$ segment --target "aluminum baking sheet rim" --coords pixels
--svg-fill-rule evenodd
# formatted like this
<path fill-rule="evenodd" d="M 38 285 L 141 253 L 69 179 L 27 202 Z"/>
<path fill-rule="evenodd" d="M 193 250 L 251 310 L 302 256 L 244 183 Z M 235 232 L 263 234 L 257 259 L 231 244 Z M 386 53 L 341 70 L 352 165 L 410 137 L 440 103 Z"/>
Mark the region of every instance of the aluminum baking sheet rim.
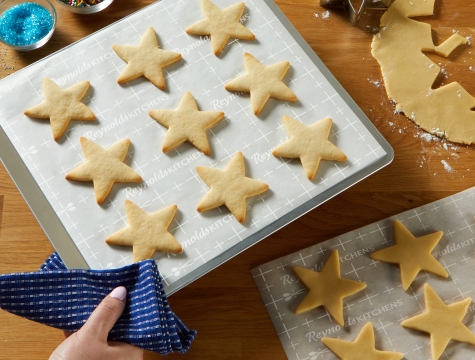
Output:
<path fill-rule="evenodd" d="M 357 105 L 282 12 L 272 0 L 263 0 L 329 82 L 385 151 L 386 155 L 361 171 L 347 178 L 326 191 L 316 196 L 257 232 L 246 238 L 231 248 L 206 263 L 169 286 L 167 290 L 167 295 L 171 295 L 268 236 L 362 180 L 391 163 L 394 158 L 394 151 L 390 145 Z M 88 265 L 59 218 L 48 201 L 0 125 L 0 159 L 38 222 L 53 246 L 67 267 L 79 269 L 89 269 Z M 151 4 L 62 49 L 38 61 L 39 62 L 51 56 L 55 55 L 109 27 L 121 22 L 138 12 L 145 11 Z"/>

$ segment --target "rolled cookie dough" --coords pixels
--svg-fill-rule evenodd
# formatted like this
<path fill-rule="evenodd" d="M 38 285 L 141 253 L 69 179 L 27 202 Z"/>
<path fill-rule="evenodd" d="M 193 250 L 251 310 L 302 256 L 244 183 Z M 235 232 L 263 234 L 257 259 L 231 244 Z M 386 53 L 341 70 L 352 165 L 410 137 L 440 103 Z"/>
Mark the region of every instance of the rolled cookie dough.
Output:
<path fill-rule="evenodd" d="M 459 83 L 454 82 L 436 89 L 431 89 L 440 71 L 440 67 L 429 59 L 422 51 L 431 51 L 443 56 L 447 56 L 457 47 L 468 42 L 465 38 L 456 33 L 439 46 L 435 46 L 432 39 L 431 28 L 429 24 L 410 19 L 409 17 L 433 15 L 434 0 L 396 0 L 382 17 L 380 26 L 382 30 L 373 38 L 372 47 L 372 54 L 380 64 L 386 89 L 389 99 L 395 102 L 398 110 L 403 112 L 424 130 L 446 138 L 450 141 L 469 144 L 475 142 L 475 112 L 471 111 L 475 104 L 475 100 Z"/>

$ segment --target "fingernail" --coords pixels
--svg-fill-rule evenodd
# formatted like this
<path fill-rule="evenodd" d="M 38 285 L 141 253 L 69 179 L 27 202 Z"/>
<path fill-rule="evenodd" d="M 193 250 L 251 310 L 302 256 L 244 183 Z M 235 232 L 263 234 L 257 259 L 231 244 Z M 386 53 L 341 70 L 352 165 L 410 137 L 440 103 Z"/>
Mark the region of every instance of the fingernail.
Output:
<path fill-rule="evenodd" d="M 126 298 L 127 295 L 127 291 L 125 287 L 121 286 L 116 288 L 110 293 L 110 296 L 119 300 L 122 301 Z"/>

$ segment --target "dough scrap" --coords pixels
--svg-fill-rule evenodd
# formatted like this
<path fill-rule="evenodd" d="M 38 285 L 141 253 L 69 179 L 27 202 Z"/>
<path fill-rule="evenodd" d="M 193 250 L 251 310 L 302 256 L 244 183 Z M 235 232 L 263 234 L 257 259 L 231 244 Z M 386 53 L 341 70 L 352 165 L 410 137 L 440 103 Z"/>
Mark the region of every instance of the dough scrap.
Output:
<path fill-rule="evenodd" d="M 96 200 L 100 206 L 112 189 L 114 183 L 135 182 L 141 182 L 143 178 L 123 162 L 127 154 L 130 143 L 130 139 L 124 139 L 117 142 L 105 149 L 88 139 L 81 136 L 80 141 L 86 160 L 86 161 L 66 175 L 66 180 L 80 181 L 84 182 L 89 181 L 93 181 Z"/>
<path fill-rule="evenodd" d="M 149 27 L 143 36 L 138 46 L 114 45 L 113 48 L 114 52 L 128 64 L 119 76 L 117 83 L 122 84 L 143 76 L 151 82 L 157 87 L 162 90 L 167 89 L 163 75 L 162 68 L 170 65 L 178 61 L 182 58 L 181 54 L 159 48 L 156 34 L 153 27 Z"/>
<path fill-rule="evenodd" d="M 293 270 L 303 283 L 310 291 L 298 306 L 295 312 L 297 314 L 309 311 L 320 306 L 324 306 L 339 325 L 344 327 L 343 310 L 343 298 L 350 296 L 366 288 L 366 284 L 352 280 L 340 277 L 340 268 L 338 251 L 334 249 L 321 272 L 318 272 L 300 267 L 294 267 Z"/>
<path fill-rule="evenodd" d="M 224 205 L 229 209 L 239 222 L 244 222 L 246 214 L 246 198 L 260 194 L 268 190 L 269 186 L 262 182 L 245 176 L 245 171 L 244 158 L 241 152 L 237 152 L 227 166 L 224 171 L 206 167 L 200 166 L 196 168 L 198 174 L 211 189 L 200 202 L 197 207 L 197 212 L 202 212 Z"/>
<path fill-rule="evenodd" d="M 372 259 L 393 264 L 398 264 L 400 268 L 402 285 L 404 291 L 406 291 L 414 280 L 420 271 L 426 271 L 444 278 L 448 278 L 448 273 L 440 263 L 435 259 L 431 253 L 434 248 L 443 236 L 443 232 L 439 231 L 416 238 L 410 232 L 400 221 L 396 220 L 394 223 L 395 245 L 375 252 L 370 255 Z"/>
<path fill-rule="evenodd" d="M 399 360 L 404 357 L 404 353 L 389 351 L 380 351 L 375 348 L 375 338 L 372 323 L 368 322 L 364 326 L 358 335 L 356 339 L 352 342 L 339 339 L 325 337 L 321 339 L 322 343 L 327 347 L 342 360 L 358 360 L 362 359 L 369 360 Z"/>
<path fill-rule="evenodd" d="M 464 317 L 471 302 L 471 298 L 447 305 L 442 300 L 432 288 L 428 284 L 424 284 L 424 292 L 426 312 L 405 320 L 401 322 L 401 326 L 430 334 L 430 338 L 432 354 L 432 359 L 437 360 L 441 356 L 450 340 L 462 342 L 475 346 L 475 335 L 461 322 Z"/>
<path fill-rule="evenodd" d="M 281 81 L 290 67 L 290 63 L 286 61 L 273 64 L 269 66 L 262 65 L 258 60 L 248 53 L 244 53 L 244 59 L 246 74 L 232 80 L 225 85 L 226 90 L 241 92 L 246 92 L 250 93 L 252 109 L 255 115 L 259 114 L 269 98 L 295 102 L 297 100 L 297 96 Z"/>
<path fill-rule="evenodd" d="M 218 56 L 222 51 L 230 37 L 245 40 L 255 40 L 255 35 L 240 23 L 240 19 L 243 13 L 245 6 L 244 2 L 237 3 L 230 6 L 225 9 L 221 9 L 209 0 L 202 0 L 201 3 L 203 12 L 206 18 L 190 26 L 186 29 L 186 34 L 201 35 L 209 35 L 211 38 L 211 44 L 215 55 Z"/>
<path fill-rule="evenodd" d="M 133 252 L 134 262 L 138 262 L 152 257 L 153 253 L 157 251 L 179 254 L 183 252 L 182 246 L 178 242 L 167 230 L 177 210 L 177 205 L 171 205 L 152 214 L 148 214 L 131 201 L 127 200 L 125 202 L 126 213 L 129 224 L 129 226 L 113 234 L 106 239 L 107 244 L 112 245 L 133 246 Z"/>
<path fill-rule="evenodd" d="M 319 166 L 320 160 L 330 160 L 343 162 L 347 160 L 346 155 L 332 143 L 327 140 L 331 130 L 332 124 L 332 118 L 326 118 L 319 121 L 312 125 L 307 126 L 288 116 L 284 115 L 283 120 L 287 131 L 291 137 L 289 140 L 275 148 L 271 153 L 275 156 L 289 158 L 300 158 L 307 177 L 310 181 L 313 179 Z"/>
<path fill-rule="evenodd" d="M 162 152 L 168 152 L 186 141 L 190 142 L 194 146 L 208 156 L 210 153 L 210 149 L 207 137 L 205 131 L 213 126 L 221 120 L 224 116 L 224 112 L 214 111 L 199 111 L 195 99 L 191 93 L 186 92 L 176 110 L 150 110 L 149 115 L 160 124 L 168 128 L 162 146 Z"/>
<path fill-rule="evenodd" d="M 380 32 L 374 36 L 372 44 L 372 54 L 380 64 L 386 89 L 389 99 L 395 102 L 397 110 L 401 111 L 423 129 L 454 142 L 469 144 L 475 142 L 475 112 L 470 110 L 475 107 L 475 99 L 456 81 L 436 89 L 431 89 L 441 70 L 439 66 L 431 61 L 422 51 L 430 51 L 446 57 L 457 47 L 468 42 L 465 38 L 455 33 L 440 46 L 435 46 L 432 39 L 431 28 L 429 24 L 410 19 L 409 17 L 433 15 L 434 0 L 395 0 L 381 19 Z"/>
<path fill-rule="evenodd" d="M 40 104 L 25 110 L 24 113 L 27 116 L 40 119 L 49 119 L 51 126 L 54 140 L 58 141 L 67 128 L 71 120 L 75 120 L 92 121 L 97 119 L 94 114 L 85 104 L 81 103 L 81 99 L 85 96 L 90 85 L 89 81 L 82 81 L 75 84 L 66 89 L 61 88 L 48 78 L 44 78 L 43 83 L 43 89 L 45 100 Z"/>

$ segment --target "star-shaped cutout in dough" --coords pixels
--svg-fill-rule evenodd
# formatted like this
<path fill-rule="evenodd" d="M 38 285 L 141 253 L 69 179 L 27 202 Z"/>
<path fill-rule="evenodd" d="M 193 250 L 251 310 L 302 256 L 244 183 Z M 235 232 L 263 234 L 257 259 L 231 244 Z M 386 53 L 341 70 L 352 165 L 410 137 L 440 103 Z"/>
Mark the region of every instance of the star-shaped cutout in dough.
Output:
<path fill-rule="evenodd" d="M 112 245 L 133 246 L 133 252 L 134 262 L 138 262 L 150 258 L 155 251 L 165 252 L 179 254 L 183 251 L 182 247 L 174 237 L 167 230 L 174 217 L 177 210 L 177 205 L 171 205 L 152 214 L 148 214 L 131 201 L 126 200 L 125 205 L 127 218 L 129 223 L 129 226 L 113 234 L 106 239 L 106 243 Z"/>
<path fill-rule="evenodd" d="M 84 104 L 80 100 L 85 96 L 90 85 L 89 81 L 82 81 L 66 89 L 62 89 L 51 80 L 46 77 L 43 81 L 43 90 L 45 99 L 42 103 L 24 111 L 25 116 L 41 119 L 49 119 L 53 134 L 54 140 L 58 141 L 67 128 L 71 120 L 76 120 L 91 121 L 96 120 L 94 113 Z"/>
<path fill-rule="evenodd" d="M 177 110 L 152 110 L 148 112 L 150 116 L 162 125 L 168 128 L 162 146 L 162 152 L 168 152 L 188 140 L 194 146 L 208 156 L 210 153 L 210 149 L 207 137 L 205 131 L 213 126 L 221 120 L 224 116 L 224 112 L 214 111 L 199 111 L 195 99 L 191 93 L 187 92 L 182 99 Z"/>
<path fill-rule="evenodd" d="M 244 53 L 244 58 L 246 74 L 232 80 L 225 85 L 226 90 L 250 93 L 252 109 L 255 115 L 259 114 L 269 98 L 295 102 L 297 97 L 281 80 L 285 75 L 291 64 L 286 61 L 273 64 L 269 66 L 262 65 L 258 60 L 248 53 Z"/>
<path fill-rule="evenodd" d="M 138 46 L 114 45 L 113 49 L 119 57 L 123 59 L 128 64 L 119 76 L 117 83 L 122 84 L 143 76 L 153 83 L 158 89 L 166 90 L 166 85 L 163 75 L 162 68 L 170 65 L 178 61 L 182 58 L 181 54 L 159 48 L 157 38 L 153 28 L 149 27 L 143 36 Z"/>
<path fill-rule="evenodd" d="M 294 271 L 309 291 L 307 295 L 298 306 L 295 312 L 297 314 L 306 312 L 323 305 L 330 314 L 340 326 L 344 326 L 343 311 L 343 298 L 350 296 L 366 288 L 366 284 L 352 280 L 340 277 L 340 267 L 338 251 L 334 250 L 324 266 L 321 272 L 314 271 L 300 267 L 293 267 Z"/>
<path fill-rule="evenodd" d="M 358 360 L 362 359 L 369 360 L 399 360 L 403 358 L 405 354 L 391 351 L 380 351 L 375 348 L 375 338 L 372 323 L 368 322 L 364 326 L 361 331 L 353 342 L 332 338 L 327 338 L 325 337 L 321 339 L 322 343 L 327 347 L 342 360 Z"/>
<path fill-rule="evenodd" d="M 200 202 L 197 207 L 197 212 L 202 212 L 224 205 L 229 209 L 239 222 L 244 222 L 246 214 L 246 198 L 257 195 L 268 190 L 269 186 L 262 182 L 245 176 L 245 168 L 244 159 L 242 153 L 238 152 L 232 159 L 227 166 L 224 171 L 206 167 L 198 166 L 196 169 L 198 174 L 211 189 Z"/>
<path fill-rule="evenodd" d="M 237 3 L 228 7 L 224 10 L 219 8 L 209 0 L 202 0 L 201 3 L 203 12 L 206 18 L 190 26 L 186 29 L 186 34 L 201 35 L 209 35 L 211 38 L 211 44 L 215 55 L 218 56 L 231 37 L 236 39 L 251 40 L 255 40 L 255 35 L 240 23 L 240 19 L 243 13 L 245 6 L 244 2 Z"/>
<path fill-rule="evenodd" d="M 424 292 L 426 312 L 408 319 L 402 321 L 401 326 L 430 334 L 432 355 L 432 360 L 437 360 L 442 354 L 450 340 L 462 342 L 475 346 L 475 335 L 461 322 L 464 317 L 471 302 L 470 298 L 452 304 L 446 305 L 433 289 L 428 284 L 424 284 Z"/>
<path fill-rule="evenodd" d="M 114 183 L 137 182 L 142 182 L 142 177 L 124 163 L 130 143 L 130 139 L 124 139 L 119 141 L 105 149 L 88 139 L 81 136 L 80 141 L 86 160 L 86 161 L 66 175 L 66 180 L 80 181 L 84 182 L 93 181 L 97 204 L 101 205 L 110 192 Z"/>
<path fill-rule="evenodd" d="M 438 243 L 443 235 L 442 231 L 435 232 L 418 238 L 414 237 L 410 232 L 399 220 L 394 221 L 394 232 L 396 245 L 375 252 L 370 255 L 372 259 L 393 264 L 398 264 L 400 268 L 403 291 L 406 291 L 421 270 L 446 278 L 448 277 L 448 273 L 440 263 L 432 256 L 431 252 Z"/>
<path fill-rule="evenodd" d="M 312 125 L 307 126 L 288 116 L 284 115 L 283 120 L 285 127 L 291 138 L 281 145 L 275 148 L 271 153 L 275 156 L 289 158 L 300 158 L 302 165 L 309 180 L 313 180 L 321 160 L 327 160 L 343 162 L 347 160 L 346 155 L 328 140 L 332 125 L 332 118 L 326 118 L 319 121 Z"/>

